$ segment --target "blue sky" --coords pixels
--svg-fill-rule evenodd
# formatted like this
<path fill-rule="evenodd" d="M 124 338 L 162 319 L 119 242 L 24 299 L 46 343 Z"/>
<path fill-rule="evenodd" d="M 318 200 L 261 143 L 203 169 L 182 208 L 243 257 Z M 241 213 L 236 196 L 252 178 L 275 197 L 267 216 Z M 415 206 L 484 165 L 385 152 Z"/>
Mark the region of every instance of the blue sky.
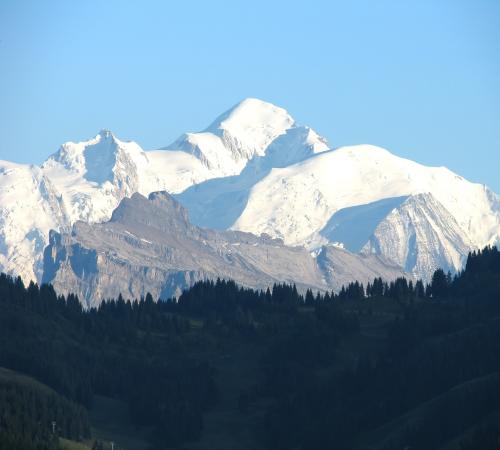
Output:
<path fill-rule="evenodd" d="M 362 143 L 382 145 L 397 154 L 429 165 L 444 165 L 474 181 L 485 183 L 500 193 L 500 1 L 496 0 L 371 0 L 287 2 L 275 1 L 136 1 L 44 1 L 0 0 L 0 159 L 40 163 L 64 141 L 89 139 L 102 128 L 109 128 L 122 139 L 134 139 L 147 150 L 167 145 L 183 132 L 203 129 L 218 115 L 245 97 L 257 97 L 285 107 L 300 123 L 312 126 L 335 146 Z"/>

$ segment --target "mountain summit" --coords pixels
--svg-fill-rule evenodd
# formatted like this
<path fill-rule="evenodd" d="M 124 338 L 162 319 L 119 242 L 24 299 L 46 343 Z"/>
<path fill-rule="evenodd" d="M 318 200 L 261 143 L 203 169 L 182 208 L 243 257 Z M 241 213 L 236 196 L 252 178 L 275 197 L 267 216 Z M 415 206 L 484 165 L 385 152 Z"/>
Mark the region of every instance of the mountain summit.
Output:
<path fill-rule="evenodd" d="M 208 168 L 217 172 L 221 176 L 239 175 L 247 163 L 255 157 L 261 157 L 266 155 L 268 150 L 277 139 L 288 134 L 292 135 L 297 131 L 301 131 L 306 128 L 298 126 L 287 111 L 270 103 L 249 97 L 221 115 L 207 128 L 201 132 L 184 134 L 173 143 L 166 147 L 167 150 L 181 150 L 195 156 Z M 311 140 L 316 152 L 328 150 L 328 146 L 325 139 L 312 132 Z M 283 147 L 286 156 L 287 149 Z"/>
<path fill-rule="evenodd" d="M 219 136 L 229 135 L 235 137 L 242 143 L 249 148 L 254 148 L 254 154 L 262 156 L 268 146 L 275 138 L 284 133 L 291 127 L 295 126 L 295 121 L 286 110 L 269 103 L 253 98 L 247 98 L 239 103 L 216 119 L 204 132 L 210 132 Z"/>

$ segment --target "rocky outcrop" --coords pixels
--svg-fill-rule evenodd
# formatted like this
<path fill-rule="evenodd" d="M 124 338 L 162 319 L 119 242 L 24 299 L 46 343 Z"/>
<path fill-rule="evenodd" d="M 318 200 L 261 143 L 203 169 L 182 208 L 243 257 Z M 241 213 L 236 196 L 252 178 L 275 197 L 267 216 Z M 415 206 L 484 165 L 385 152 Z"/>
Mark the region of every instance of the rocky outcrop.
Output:
<path fill-rule="evenodd" d="M 148 199 L 137 193 L 123 200 L 113 213 L 110 221 L 100 224 L 76 223 L 70 233 L 51 232 L 49 244 L 44 253 L 44 270 L 43 281 L 52 283 L 59 293 L 75 292 L 86 306 L 96 306 L 102 299 L 115 298 L 121 293 L 125 298 L 137 299 L 149 292 L 156 298 L 170 298 L 200 279 L 231 278 L 241 285 L 256 288 L 265 288 L 276 282 L 296 283 L 299 289 L 311 288 L 323 290 L 329 288 L 315 260 L 303 247 L 287 247 L 279 240 L 237 231 L 218 231 L 200 228 L 190 224 L 186 210 L 166 192 L 151 193 Z"/>
<path fill-rule="evenodd" d="M 373 282 L 374 278 L 381 278 L 387 281 L 391 281 L 401 277 L 412 279 L 412 275 L 403 271 L 401 267 L 389 261 L 382 256 L 375 254 L 358 254 L 352 253 L 340 247 L 328 245 L 323 247 L 317 257 L 318 264 L 324 276 L 327 283 L 334 291 L 338 291 L 342 287 L 356 280 L 366 286 L 368 282 Z"/>

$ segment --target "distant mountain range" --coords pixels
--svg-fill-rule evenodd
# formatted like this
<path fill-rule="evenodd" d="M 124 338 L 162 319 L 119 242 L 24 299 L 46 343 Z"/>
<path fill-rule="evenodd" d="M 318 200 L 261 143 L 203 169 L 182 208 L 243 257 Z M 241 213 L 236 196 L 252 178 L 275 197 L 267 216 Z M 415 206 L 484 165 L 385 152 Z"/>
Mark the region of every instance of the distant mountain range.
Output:
<path fill-rule="evenodd" d="M 121 141 L 106 129 L 89 141 L 64 144 L 39 167 L 0 161 L 0 269 L 28 280 L 50 279 L 53 273 L 44 276 L 44 250 L 48 243 L 50 229 L 62 233 L 62 243 L 72 239 L 108 257 L 121 246 L 121 238 L 108 247 L 108 225 L 91 225 L 113 218 L 109 224 L 117 224 L 114 211 L 123 199 L 138 193 L 145 197 L 133 196 L 133 205 L 148 201 L 144 198 L 153 192 L 166 191 L 185 207 L 194 226 L 186 220 L 186 231 L 226 242 L 249 239 L 266 249 L 270 238 L 282 239 L 275 254 L 291 252 L 298 260 L 315 259 L 312 278 L 302 272 L 303 285 L 338 287 L 342 272 L 324 275 L 321 255 L 335 253 L 337 260 L 343 253 L 345 261 L 344 274 L 355 277 L 360 270 L 359 263 L 374 254 L 390 273 L 405 273 L 428 280 L 436 267 L 454 271 L 460 269 L 467 254 L 472 249 L 500 243 L 500 197 L 483 185 L 471 183 L 445 168 L 428 167 L 400 158 L 381 148 L 368 145 L 333 148 L 311 128 L 298 125 L 285 109 L 256 99 L 247 99 L 220 116 L 203 132 L 185 134 L 162 150 L 144 151 L 137 143 Z M 229 266 L 214 260 L 211 266 L 180 264 L 178 271 L 225 276 Z M 289 273 L 277 273 L 273 267 L 263 268 L 263 280 L 296 280 L 301 270 L 298 266 Z M 197 227 L 250 232 L 263 238 L 201 230 Z M 252 270 L 239 278 L 242 283 L 260 275 Z M 161 246 L 161 233 L 153 240 L 143 237 Z M 162 258 L 154 250 L 153 255 L 146 252 L 146 258 Z M 56 240 L 54 232 L 50 247 L 56 252 Z M 378 264 L 369 274 L 384 272 Z M 142 289 L 126 291 L 136 296 Z M 285 246 L 300 246 L 308 249 L 290 249 Z M 84 296 L 89 301 L 95 297 L 93 293 Z M 162 261 L 162 270 L 172 269 Z M 131 249 L 130 259 L 138 257 Z M 147 267 L 146 260 L 136 265 Z M 211 248 L 221 248 L 214 241 Z M 108 295 L 105 288 L 99 295 Z"/>

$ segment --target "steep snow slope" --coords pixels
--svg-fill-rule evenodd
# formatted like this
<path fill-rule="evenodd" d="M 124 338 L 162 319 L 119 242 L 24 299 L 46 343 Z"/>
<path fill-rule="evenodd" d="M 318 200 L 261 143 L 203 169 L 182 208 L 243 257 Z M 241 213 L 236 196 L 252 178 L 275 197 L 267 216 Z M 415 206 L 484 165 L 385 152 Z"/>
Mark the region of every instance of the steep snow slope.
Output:
<path fill-rule="evenodd" d="M 149 162 L 147 156 L 137 144 L 120 142 L 112 133 L 103 129 L 95 138 L 88 141 L 77 143 L 69 142 L 62 145 L 60 149 L 43 163 L 42 169 L 46 177 L 50 178 L 55 187 L 61 194 L 71 221 L 84 220 L 93 222 L 106 219 L 122 198 L 138 191 L 140 186 L 140 176 Z"/>
<path fill-rule="evenodd" d="M 164 149 L 171 150 L 180 150 L 195 156 L 208 168 L 219 176 L 227 176 L 239 174 L 250 160 L 256 156 L 264 156 L 275 139 L 288 132 L 294 132 L 297 125 L 287 111 L 272 104 L 254 98 L 250 98 L 243 101 L 220 116 L 205 130 L 199 133 L 186 133 Z M 314 147 L 314 151 L 323 151 L 328 149 L 325 140 L 313 133 L 318 145 Z M 296 161 L 298 157 L 291 155 L 292 160 Z M 303 128 L 297 132 L 302 133 Z"/>
<path fill-rule="evenodd" d="M 344 208 L 371 203 L 382 199 L 399 197 L 428 192 L 450 212 L 472 245 L 481 246 L 495 242 L 500 235 L 500 218 L 499 197 L 483 185 L 471 183 L 443 167 L 437 168 L 424 166 L 396 156 L 381 148 L 367 145 L 340 148 L 316 155 L 286 168 L 274 169 L 250 189 L 245 209 L 231 228 L 259 233 L 264 232 L 284 239 L 288 244 L 313 243 L 334 213 Z"/>
<path fill-rule="evenodd" d="M 310 128 L 302 126 L 295 126 L 276 138 L 268 147 L 264 156 L 256 156 L 250 161 L 239 175 L 208 180 L 202 183 L 194 185 L 177 196 L 178 200 L 189 209 L 191 220 L 196 224 L 212 228 L 223 229 L 229 228 L 244 210 L 250 190 L 255 184 L 269 174 L 273 167 L 283 167 L 303 160 L 315 154 L 328 150 L 326 141 Z"/>
<path fill-rule="evenodd" d="M 183 141 L 167 150 L 144 151 L 137 143 L 121 141 L 108 130 L 103 130 L 93 139 L 79 143 L 67 142 L 42 165 L 42 170 L 61 194 L 71 221 L 82 220 L 93 222 L 106 220 L 122 198 L 131 196 L 135 191 L 146 195 L 153 191 L 165 190 L 171 193 L 178 193 L 193 185 L 223 175 L 239 173 L 254 156 L 266 156 L 266 167 L 282 167 L 292 162 L 296 162 L 318 152 L 328 150 L 326 142 L 311 129 L 297 126 L 286 111 L 273 105 L 254 99 L 246 99 L 221 116 L 203 133 L 200 141 L 205 143 L 196 151 L 187 151 Z M 206 135 L 210 142 L 217 142 L 216 147 L 206 144 Z"/>
<path fill-rule="evenodd" d="M 45 161 L 42 167 L 44 174 L 51 179 L 56 189 L 60 192 L 72 223 L 78 220 L 93 222 L 107 220 L 122 198 L 131 196 L 135 191 L 147 195 L 150 191 L 165 190 L 172 192 L 179 192 L 190 186 L 213 176 L 195 157 L 179 151 L 175 152 L 156 151 L 146 152 L 136 143 L 121 141 L 108 130 L 102 130 L 96 137 L 88 141 L 77 143 L 70 142 L 63 144 L 59 150 Z"/>
<path fill-rule="evenodd" d="M 23 165 L 0 161 L 0 269 L 10 274 L 19 275 L 26 281 L 40 279 L 42 272 L 42 252 L 48 241 L 48 234 L 50 229 L 61 229 L 70 224 L 62 201 L 49 180 L 37 166 Z"/>
<path fill-rule="evenodd" d="M 416 277 L 429 281 L 430 276 L 435 268 L 439 267 L 453 272 L 461 268 L 464 259 L 470 249 L 474 247 L 455 219 L 430 193 L 379 200 L 372 203 L 345 208 L 338 211 L 332 216 L 319 234 L 330 242 L 341 242 L 343 246 L 350 251 L 381 255 L 388 261 L 401 267 Z"/>
<path fill-rule="evenodd" d="M 319 234 L 329 242 L 336 243 L 342 243 L 342 246 L 352 252 L 360 252 L 371 236 L 372 236 L 380 222 L 385 219 L 388 214 L 408 199 L 408 195 L 403 197 L 388 198 L 364 205 L 357 205 L 341 209 L 333 214 Z"/>
<path fill-rule="evenodd" d="M 373 253 L 383 255 L 386 259 L 400 266 L 417 277 L 430 281 L 430 276 L 435 269 L 439 267 L 447 271 L 455 272 L 461 268 L 468 252 L 473 246 L 457 223 L 454 217 L 430 194 L 419 194 L 409 197 L 402 203 L 391 211 L 378 225 L 363 248 L 363 253 Z"/>

